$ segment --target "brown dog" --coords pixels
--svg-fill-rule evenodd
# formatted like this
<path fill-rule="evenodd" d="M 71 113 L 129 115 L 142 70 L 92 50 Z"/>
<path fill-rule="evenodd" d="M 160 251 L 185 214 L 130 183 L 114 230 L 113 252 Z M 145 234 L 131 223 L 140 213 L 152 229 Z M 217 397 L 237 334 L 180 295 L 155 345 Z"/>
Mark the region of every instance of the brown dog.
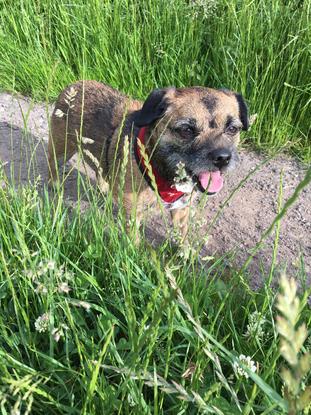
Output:
<path fill-rule="evenodd" d="M 67 160 L 81 148 L 87 162 L 96 167 L 97 173 L 104 177 L 112 188 L 115 197 L 118 193 L 120 182 L 120 166 L 122 162 L 125 140 L 129 140 L 130 156 L 126 167 L 123 202 L 128 220 L 135 204 L 136 223 L 139 225 L 146 204 L 150 204 L 161 198 L 164 204 L 170 208 L 174 225 L 180 230 L 184 238 L 187 234 L 190 198 L 191 191 L 196 189 L 213 195 L 223 187 L 223 173 L 234 166 L 238 160 L 236 147 L 239 141 L 240 131 L 248 129 L 248 121 L 247 108 L 241 95 L 227 90 L 216 90 L 204 87 L 168 88 L 153 90 L 144 103 L 128 98 L 112 88 L 96 81 L 80 81 L 66 88 L 57 99 L 51 119 L 51 131 L 49 139 L 48 153 L 50 177 L 53 181 L 57 176 L 57 160 L 62 157 Z"/>

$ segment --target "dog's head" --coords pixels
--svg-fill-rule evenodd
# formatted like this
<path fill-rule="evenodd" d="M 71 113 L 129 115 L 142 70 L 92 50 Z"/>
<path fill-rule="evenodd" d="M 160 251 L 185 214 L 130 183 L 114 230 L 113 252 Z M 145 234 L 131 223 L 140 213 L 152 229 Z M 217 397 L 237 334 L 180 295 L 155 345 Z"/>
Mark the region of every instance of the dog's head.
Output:
<path fill-rule="evenodd" d="M 180 162 L 184 164 L 187 173 L 198 186 L 201 191 L 207 190 L 211 194 L 219 191 L 223 184 L 223 173 L 234 167 L 238 160 L 237 147 L 240 137 L 240 130 L 247 130 L 249 125 L 246 105 L 241 95 L 227 90 L 217 90 L 201 87 L 191 87 L 189 88 L 168 88 L 155 90 L 148 96 L 141 109 L 136 113 L 134 122 L 137 127 L 148 126 L 150 132 L 147 144 L 152 160 L 161 175 L 173 184 L 176 174 L 177 166 Z"/>

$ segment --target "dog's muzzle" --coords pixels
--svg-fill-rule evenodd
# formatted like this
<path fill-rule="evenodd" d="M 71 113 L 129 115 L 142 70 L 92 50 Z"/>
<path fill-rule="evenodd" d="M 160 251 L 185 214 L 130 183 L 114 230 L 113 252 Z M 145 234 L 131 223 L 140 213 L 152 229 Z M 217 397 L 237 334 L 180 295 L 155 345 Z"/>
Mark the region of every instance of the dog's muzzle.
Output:
<path fill-rule="evenodd" d="M 209 154 L 209 157 L 216 168 L 220 170 L 228 166 L 232 157 L 232 153 L 228 150 L 223 148 L 222 149 L 218 149 L 213 151 Z"/>
<path fill-rule="evenodd" d="M 234 155 L 230 149 L 224 148 L 219 148 L 211 151 L 207 154 L 207 158 L 211 166 L 205 170 L 205 169 L 195 175 L 194 180 L 197 184 L 198 189 L 202 192 L 206 192 L 210 195 L 217 193 L 222 189 L 223 185 L 223 172 L 229 168 L 234 160 Z"/>

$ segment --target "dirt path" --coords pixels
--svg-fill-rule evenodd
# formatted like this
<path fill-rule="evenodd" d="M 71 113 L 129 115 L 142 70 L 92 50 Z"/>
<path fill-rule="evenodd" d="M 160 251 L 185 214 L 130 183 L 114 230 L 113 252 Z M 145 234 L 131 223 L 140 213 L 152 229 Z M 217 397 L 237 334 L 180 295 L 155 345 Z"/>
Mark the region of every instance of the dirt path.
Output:
<path fill-rule="evenodd" d="M 283 197 L 286 201 L 304 176 L 305 168 L 296 161 L 284 156 L 279 156 L 266 164 L 250 178 L 234 196 L 228 205 L 224 209 L 217 222 L 211 231 L 208 244 L 204 251 L 210 255 L 216 254 L 223 254 L 231 250 L 237 250 L 237 260 L 240 265 L 259 239 L 263 231 L 268 227 L 277 213 L 277 202 L 281 173 L 283 170 Z M 46 182 L 46 148 L 48 133 L 47 115 L 53 107 L 42 104 L 33 104 L 31 100 L 23 97 L 14 97 L 9 94 L 0 93 L 0 160 L 6 164 L 5 168 L 7 175 L 14 162 L 15 183 L 25 184 L 40 174 L 42 181 Z M 298 201 L 282 221 L 277 261 L 281 267 L 286 264 L 291 274 L 297 274 L 299 259 L 303 254 L 306 272 L 310 274 L 311 264 L 311 191 L 310 187 L 303 191 Z M 215 197 L 209 200 L 204 210 L 204 215 L 208 222 L 212 219 L 222 204 L 233 190 L 246 175 L 264 160 L 262 156 L 244 150 L 240 152 L 241 162 L 239 166 L 226 180 L 224 189 Z M 258 275 L 264 275 L 268 272 L 272 254 L 271 246 L 272 240 L 268 240 L 264 248 L 256 255 L 253 268 L 250 268 L 253 285 L 261 284 Z M 167 235 L 161 221 L 155 216 L 156 227 L 149 226 L 146 232 L 148 239 L 161 240 Z M 75 200 L 74 176 L 67 182 L 66 191 L 69 199 Z M 208 224 L 202 227 L 202 236 L 206 231 Z"/>

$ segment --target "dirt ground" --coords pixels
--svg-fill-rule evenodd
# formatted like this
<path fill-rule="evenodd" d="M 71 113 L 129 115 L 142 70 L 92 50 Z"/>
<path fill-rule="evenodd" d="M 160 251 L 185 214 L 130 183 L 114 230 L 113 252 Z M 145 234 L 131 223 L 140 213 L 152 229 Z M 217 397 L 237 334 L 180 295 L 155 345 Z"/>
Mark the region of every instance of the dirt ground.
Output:
<path fill-rule="evenodd" d="M 240 266 L 259 240 L 261 235 L 270 225 L 276 214 L 281 172 L 283 172 L 283 203 L 291 196 L 295 188 L 304 176 L 306 168 L 295 160 L 283 155 L 271 160 L 252 175 L 232 198 L 211 230 L 207 246 L 203 250 L 206 255 L 222 255 L 230 251 L 236 251 L 236 265 Z M 0 93 L 0 161 L 5 164 L 5 170 L 8 175 L 13 164 L 15 185 L 26 184 L 40 174 L 43 183 L 46 182 L 47 175 L 46 154 L 48 131 L 48 115 L 53 107 L 42 104 L 34 104 L 30 99 L 5 93 Z M 297 274 L 299 259 L 303 255 L 306 272 L 310 275 L 311 267 L 311 190 L 309 186 L 301 194 L 299 199 L 282 221 L 277 259 L 280 269 L 286 265 L 288 272 L 292 275 Z M 210 198 L 203 212 L 207 223 L 201 227 L 201 235 L 204 236 L 211 220 L 233 190 L 248 173 L 265 160 L 262 156 L 244 149 L 240 151 L 241 161 L 239 167 L 226 178 L 224 188 L 216 197 Z M 252 285 L 260 285 L 262 277 L 268 274 L 272 253 L 271 245 L 274 240 L 270 239 L 256 256 L 250 269 Z M 167 236 L 163 223 L 156 214 L 147 227 L 146 235 L 150 242 L 163 240 Z M 66 194 L 70 203 L 74 202 L 76 195 L 75 178 L 73 174 L 66 184 Z"/>

